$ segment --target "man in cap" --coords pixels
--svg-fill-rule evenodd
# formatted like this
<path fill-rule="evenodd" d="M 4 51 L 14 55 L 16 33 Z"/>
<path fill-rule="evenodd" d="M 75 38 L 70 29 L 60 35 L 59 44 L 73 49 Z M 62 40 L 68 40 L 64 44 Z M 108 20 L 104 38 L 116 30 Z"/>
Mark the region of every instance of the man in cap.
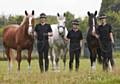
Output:
<path fill-rule="evenodd" d="M 39 66 L 42 73 L 44 71 L 43 60 L 44 58 L 45 62 L 45 71 L 48 71 L 49 63 L 48 55 L 49 45 L 48 40 L 48 36 L 52 36 L 52 30 L 50 24 L 48 24 L 46 23 L 46 19 L 47 17 L 45 13 L 41 13 L 40 16 L 40 22 L 41 23 L 37 24 L 36 23 L 35 30 L 37 37 L 37 46 L 39 57 Z"/>
<path fill-rule="evenodd" d="M 70 45 L 69 49 L 70 47 L 69 51 L 70 57 L 69 66 L 70 72 L 73 68 L 73 62 L 74 58 L 75 58 L 76 64 L 75 69 L 76 67 L 76 71 L 78 71 L 79 67 L 79 61 L 81 50 L 82 40 L 83 38 L 82 33 L 79 29 L 79 25 L 78 27 L 79 23 L 79 21 L 76 19 L 72 21 L 72 28 L 68 33 L 66 40 L 70 40 Z M 74 56 L 75 54 L 75 57 Z"/>
<path fill-rule="evenodd" d="M 108 65 L 110 61 L 112 68 L 114 67 L 114 62 L 112 54 L 112 45 L 114 45 L 114 40 L 112 30 L 112 26 L 109 24 L 108 24 L 106 20 L 107 16 L 103 14 L 102 15 L 101 14 L 99 18 L 101 23 L 98 27 L 97 30 L 99 37 L 101 45 L 101 49 L 98 49 L 99 53 L 100 51 L 103 58 L 103 70 L 106 70 L 104 71 L 108 70 Z"/>

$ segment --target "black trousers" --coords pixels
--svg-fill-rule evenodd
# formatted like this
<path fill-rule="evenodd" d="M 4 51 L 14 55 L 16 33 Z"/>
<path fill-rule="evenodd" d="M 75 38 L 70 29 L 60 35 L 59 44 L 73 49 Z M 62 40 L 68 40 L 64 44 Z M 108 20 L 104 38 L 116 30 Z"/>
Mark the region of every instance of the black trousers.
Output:
<path fill-rule="evenodd" d="M 102 40 L 101 38 L 101 42 L 102 46 L 100 46 L 104 49 L 100 49 L 101 54 L 103 58 L 103 70 L 107 70 L 108 68 L 108 62 L 110 61 L 112 67 L 114 67 L 115 63 L 114 62 L 113 55 L 112 51 L 113 53 L 112 49 L 112 45 L 111 41 L 104 39 Z"/>
<path fill-rule="evenodd" d="M 37 45 L 39 57 L 39 67 L 42 73 L 44 71 L 43 60 L 44 58 L 45 62 L 45 71 L 48 71 L 49 65 L 48 53 L 49 47 L 48 41 L 45 41 L 41 42 L 43 41 L 38 41 Z"/>
<path fill-rule="evenodd" d="M 114 63 L 115 65 L 112 53 L 112 50 L 108 52 L 102 52 L 103 60 L 103 70 L 106 70 L 108 67 L 108 62 L 110 61 L 112 67 L 114 67 Z"/>
<path fill-rule="evenodd" d="M 71 71 L 73 68 L 73 64 L 74 58 L 75 56 L 75 63 L 76 61 L 75 65 L 76 63 L 75 67 L 77 71 L 79 68 L 79 61 L 81 49 L 73 49 L 75 50 L 70 49 L 69 52 L 70 55 L 69 68 Z"/>

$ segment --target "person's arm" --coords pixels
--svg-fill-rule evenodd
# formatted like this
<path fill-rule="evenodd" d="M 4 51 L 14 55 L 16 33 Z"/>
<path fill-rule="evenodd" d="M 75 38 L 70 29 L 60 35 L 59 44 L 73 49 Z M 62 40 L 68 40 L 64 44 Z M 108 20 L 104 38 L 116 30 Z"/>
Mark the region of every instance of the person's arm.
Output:
<path fill-rule="evenodd" d="M 53 36 L 53 33 L 52 32 L 48 32 L 48 36 Z"/>
<path fill-rule="evenodd" d="M 112 27 L 110 24 L 109 31 L 110 38 L 112 43 L 114 44 L 114 39 L 112 31 Z"/>
<path fill-rule="evenodd" d="M 37 25 L 36 25 L 34 31 L 34 35 L 36 39 L 37 37 Z"/>
<path fill-rule="evenodd" d="M 83 40 L 80 40 L 80 47 L 82 47 Z"/>
<path fill-rule="evenodd" d="M 70 33 L 69 31 L 66 37 L 64 37 L 64 38 L 67 43 L 70 39 Z"/>
<path fill-rule="evenodd" d="M 113 33 L 111 31 L 110 36 L 111 41 L 114 45 L 114 40 Z"/>
<path fill-rule="evenodd" d="M 69 41 L 69 38 L 65 37 L 64 36 L 65 41 Z"/>
<path fill-rule="evenodd" d="M 80 32 L 80 47 L 82 47 L 83 40 L 83 36 L 81 30 Z"/>
<path fill-rule="evenodd" d="M 53 34 L 51 26 L 49 24 L 48 32 L 48 36 L 51 36 L 49 37 L 53 36 Z"/>

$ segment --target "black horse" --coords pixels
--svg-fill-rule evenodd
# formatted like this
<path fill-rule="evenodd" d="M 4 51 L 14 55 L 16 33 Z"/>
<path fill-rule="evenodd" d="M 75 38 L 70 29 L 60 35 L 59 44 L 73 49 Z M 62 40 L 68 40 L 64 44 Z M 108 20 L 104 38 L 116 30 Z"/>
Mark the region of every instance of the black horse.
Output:
<path fill-rule="evenodd" d="M 101 54 L 98 49 L 99 49 L 99 42 L 98 38 L 95 37 L 96 33 L 97 34 L 96 30 L 97 26 L 97 19 L 96 18 L 97 12 L 96 10 L 94 14 L 89 12 L 88 10 L 88 14 L 89 18 L 88 21 L 89 27 L 86 40 L 87 40 L 87 45 L 90 52 L 90 56 L 91 66 L 92 70 L 96 70 L 96 63 L 97 53 L 98 55 L 98 62 L 101 63 L 102 61 Z"/>

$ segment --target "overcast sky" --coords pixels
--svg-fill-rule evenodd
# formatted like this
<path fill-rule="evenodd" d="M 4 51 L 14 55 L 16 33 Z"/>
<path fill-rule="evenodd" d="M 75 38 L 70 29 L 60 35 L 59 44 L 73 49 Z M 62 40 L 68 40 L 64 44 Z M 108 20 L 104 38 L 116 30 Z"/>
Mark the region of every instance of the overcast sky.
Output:
<path fill-rule="evenodd" d="M 55 15 L 58 13 L 56 12 L 62 13 L 68 11 L 69 11 L 75 15 L 77 17 L 82 17 L 87 15 L 87 11 L 89 11 L 94 12 L 95 10 L 99 11 L 101 4 L 102 0 L 0 0 L 0 14 L 4 14 L 8 15 L 6 14 L 18 15 L 16 14 L 21 15 L 19 14 L 24 15 L 24 10 L 28 10 L 28 12 L 31 12 L 31 10 L 35 10 L 35 16 L 39 16 L 39 14 L 43 12 L 47 14 L 48 15 Z"/>

